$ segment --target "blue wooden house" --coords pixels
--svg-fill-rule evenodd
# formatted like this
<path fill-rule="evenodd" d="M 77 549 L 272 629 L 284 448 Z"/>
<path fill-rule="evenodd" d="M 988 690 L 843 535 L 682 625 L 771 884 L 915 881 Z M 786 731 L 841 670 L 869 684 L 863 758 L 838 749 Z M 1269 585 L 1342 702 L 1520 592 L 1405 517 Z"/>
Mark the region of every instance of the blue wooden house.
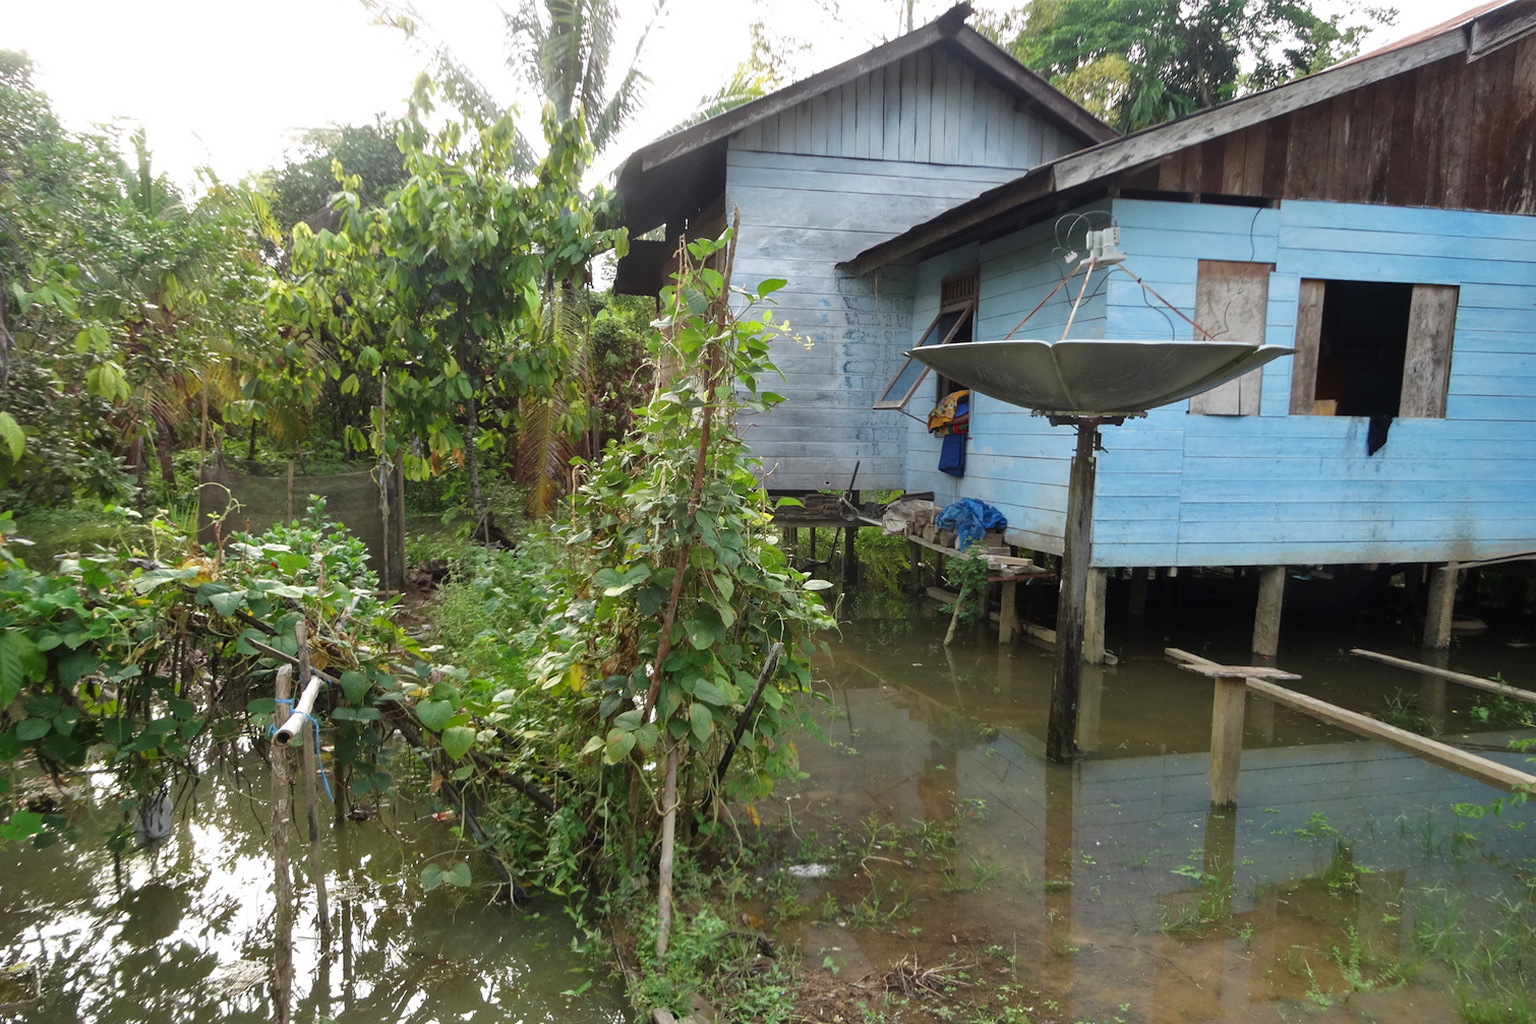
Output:
<path fill-rule="evenodd" d="M 829 449 L 865 459 L 864 485 L 981 498 L 1005 512 L 1013 545 L 1059 554 L 1073 436 L 1024 410 L 975 396 L 964 477 L 938 472 L 940 442 L 921 419 L 952 385 L 904 362 L 904 349 L 947 341 L 1061 337 L 1080 277 L 1018 326 L 1086 253 L 1086 231 L 1118 226 L 1125 263 L 1096 274 L 1072 325 L 1071 336 L 1194 340 L 1196 327 L 1216 337 L 1295 346 L 1297 354 L 1208 393 L 1107 430 L 1097 476 L 1093 564 L 1101 573 L 1120 567 L 1263 566 L 1280 582 L 1288 565 L 1424 562 L 1458 566 L 1536 552 L 1536 2 L 1493 3 L 1398 44 L 1291 83 L 1131 135 L 1074 147 L 1063 130 L 1038 165 L 897 235 L 860 247 L 868 210 L 881 208 L 874 173 L 830 179 L 814 198 L 783 177 L 744 177 L 725 197 L 743 205 L 743 247 L 764 226 L 744 273 L 803 281 L 789 314 L 826 350 L 791 366 L 791 402 L 751 440 L 786 486 L 846 486 L 842 475 L 784 467 L 839 466 Z M 747 147 L 768 136 L 746 133 L 730 139 L 731 174 L 776 158 Z M 810 211 L 847 211 L 841 231 L 807 224 Z M 1455 571 L 1436 576 L 1447 613 Z"/>
<path fill-rule="evenodd" d="M 747 427 L 745 435 L 767 468 L 769 488 L 780 491 L 847 487 L 857 464 L 860 488 L 901 488 L 906 471 L 907 432 L 900 416 L 873 409 L 899 352 L 910 344 L 914 268 L 908 263 L 867 274 L 844 274 L 836 264 L 1052 159 L 1112 137 L 1116 134 L 964 23 L 970 9 L 962 4 L 934 22 L 842 64 L 634 152 L 621 169 L 617 186 L 632 240 L 630 254 L 619 263 L 616 291 L 654 295 L 665 284 L 680 237 L 717 236 L 737 208 L 742 221 L 735 274 L 743 281 L 786 278 L 789 286 L 776 294 L 780 312 L 808 345 L 783 344 L 774 356 L 786 379 L 773 387 L 788 400 Z"/>
<path fill-rule="evenodd" d="M 1536 552 L 1536 87 L 1536 4 L 1523 1 L 1486 7 L 1375 54 L 1187 118 L 1065 156 L 841 264 L 855 278 L 899 264 L 913 266 L 914 337 L 952 305 L 944 293 L 975 288 L 976 338 L 1003 339 L 1085 253 L 1085 230 L 1119 226 L 1126 268 L 1100 272 L 1073 326 L 1072 336 L 1194 340 L 1195 323 L 1215 337 L 1295 346 L 1297 354 L 1208 393 L 1107 430 L 1097 476 L 1094 567 L 1259 566 L 1424 562 L 1466 565 Z M 1017 545 L 1060 552 L 1071 445 L 1070 431 L 980 395 L 973 402 L 968 465 L 962 480 L 937 473 L 938 441 L 908 419 L 905 489 L 984 498 L 1005 511 Z M 1059 338 L 1077 289 L 1075 281 L 1024 324 L 1022 337 Z M 1450 574 L 1440 574 L 1441 602 L 1448 620 Z"/>

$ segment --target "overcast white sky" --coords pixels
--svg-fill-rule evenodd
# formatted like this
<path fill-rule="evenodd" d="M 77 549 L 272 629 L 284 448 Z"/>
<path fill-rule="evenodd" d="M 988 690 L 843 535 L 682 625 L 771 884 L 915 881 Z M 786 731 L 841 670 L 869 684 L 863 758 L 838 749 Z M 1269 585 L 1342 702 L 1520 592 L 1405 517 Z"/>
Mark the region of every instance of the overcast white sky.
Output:
<path fill-rule="evenodd" d="M 0 0 L 0 47 L 27 51 L 38 65 L 38 83 L 50 96 L 56 110 L 73 128 L 114 121 L 145 125 L 157 167 L 188 183 L 197 165 L 208 163 L 224 178 L 235 178 L 277 163 L 293 131 L 329 124 L 365 122 L 378 113 L 398 114 L 422 62 L 394 29 L 374 25 L 359 0 L 265 0 L 257 5 L 217 0 Z M 610 166 L 681 119 L 701 96 L 717 90 L 748 50 L 750 23 L 763 19 L 815 45 L 797 59 L 805 74 L 830 66 L 898 33 L 899 0 L 841 0 L 842 19 L 836 22 L 826 14 L 839 0 L 668 0 L 641 64 L 653 81 L 647 110 L 601 162 Z M 455 51 L 508 102 L 517 98 L 516 87 L 502 63 L 504 32 L 495 0 L 417 0 L 418 9 Z M 1378 45 L 1444 20 L 1473 0 L 1394 0 L 1401 13 L 1396 27 L 1378 32 L 1370 45 Z M 650 18 L 652 0 L 619 0 L 630 38 Z M 952 0 L 915 0 L 918 23 L 932 19 Z M 627 61 L 633 42 L 621 51 Z"/>

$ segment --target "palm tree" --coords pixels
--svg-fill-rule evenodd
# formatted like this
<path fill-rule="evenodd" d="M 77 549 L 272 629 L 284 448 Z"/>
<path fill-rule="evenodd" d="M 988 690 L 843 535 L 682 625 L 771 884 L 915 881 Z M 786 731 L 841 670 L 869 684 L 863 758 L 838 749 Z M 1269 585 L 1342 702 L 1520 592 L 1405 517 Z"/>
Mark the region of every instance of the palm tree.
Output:
<path fill-rule="evenodd" d="M 640 108 L 648 79 L 639 71 L 638 62 L 650 33 L 664 9 L 665 0 L 658 1 L 630 59 L 610 92 L 608 85 L 615 62 L 614 46 L 619 13 L 612 0 L 523 0 L 515 11 L 500 10 L 506 33 L 506 66 L 520 85 L 531 90 L 539 105 L 551 104 L 560 123 L 581 115 L 595 150 L 601 153 Z M 438 84 L 463 113 L 488 122 L 501 115 L 503 109 L 493 93 L 436 34 L 409 0 L 362 0 L 381 22 L 399 28 L 427 59 Z M 520 139 L 518 171 L 531 171 L 538 161 L 532 148 Z"/>

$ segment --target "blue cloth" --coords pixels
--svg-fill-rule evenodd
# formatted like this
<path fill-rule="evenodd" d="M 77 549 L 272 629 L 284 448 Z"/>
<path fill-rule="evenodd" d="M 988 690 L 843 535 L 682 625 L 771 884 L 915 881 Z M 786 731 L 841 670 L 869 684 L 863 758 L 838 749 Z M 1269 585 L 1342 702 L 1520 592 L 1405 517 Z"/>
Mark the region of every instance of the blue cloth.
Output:
<path fill-rule="evenodd" d="M 963 433 L 951 433 L 942 437 L 940 454 L 937 469 L 954 477 L 963 477 L 965 470 L 965 443 L 967 435 Z"/>
<path fill-rule="evenodd" d="M 941 510 L 934 522 L 941 529 L 953 530 L 956 534 L 956 550 L 963 550 L 971 544 L 982 539 L 987 530 L 1004 529 L 1007 525 L 1007 519 L 994 507 L 975 498 L 963 498 Z"/>

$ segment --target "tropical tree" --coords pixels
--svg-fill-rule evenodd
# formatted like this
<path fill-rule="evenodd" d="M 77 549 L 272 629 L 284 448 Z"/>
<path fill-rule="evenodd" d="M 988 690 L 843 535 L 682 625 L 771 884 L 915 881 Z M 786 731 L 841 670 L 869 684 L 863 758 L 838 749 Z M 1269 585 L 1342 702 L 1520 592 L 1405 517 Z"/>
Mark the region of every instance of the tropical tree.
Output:
<path fill-rule="evenodd" d="M 144 480 L 146 443 L 158 446 L 163 476 L 168 476 L 176 426 L 189 415 L 217 353 L 254 340 L 251 311 L 264 271 L 229 190 L 215 183 L 206 201 L 191 205 L 165 177 L 155 174 L 143 133 L 130 137 L 134 159 L 125 161 L 111 137 L 63 130 L 44 96 L 31 87 L 30 62 L 15 54 L 0 59 L 0 392 L 1 482 L 17 487 L 21 501 L 54 502 L 80 489 L 109 496 L 124 491 L 121 457 L 126 455 Z"/>
<path fill-rule="evenodd" d="M 1366 33 L 1377 24 L 1392 24 L 1396 11 L 1352 5 L 1343 12 L 1322 16 L 1308 0 L 1034 0 L 994 23 L 994 31 L 1017 58 L 1124 132 L 1163 122 L 1250 92 L 1271 87 L 1355 55 Z"/>
<path fill-rule="evenodd" d="M 264 174 L 272 218 L 278 231 L 286 237 L 297 223 L 306 222 L 313 231 L 334 225 L 331 199 L 340 189 L 336 171 L 358 178 L 358 194 L 364 205 L 374 205 L 406 178 L 404 159 L 397 145 L 398 129 L 396 122 L 381 114 L 367 125 L 336 125 L 300 132 L 295 149 L 281 166 Z"/>
<path fill-rule="evenodd" d="M 610 228 L 609 196 L 600 188 L 588 199 L 577 186 L 592 154 L 579 117 L 561 124 L 545 112 L 546 155 L 529 178 L 516 176 L 516 128 L 508 112 L 483 125 L 472 119 L 449 119 L 434 129 L 436 86 L 424 77 L 412 100 L 399 137 L 409 176 L 376 207 L 365 206 L 351 178 L 336 202 L 337 230 L 313 235 L 303 224 L 294 229 L 293 277 L 274 288 L 268 312 L 299 336 L 333 339 L 339 359 L 357 368 L 340 382 L 344 392 L 357 393 L 364 375 L 382 375 L 388 407 L 372 438 L 353 428 L 348 437 L 357 449 L 378 443 L 417 480 L 457 465 L 467 470 L 476 521 L 485 515 L 479 453 L 497 448 L 522 399 L 564 394 L 570 421 L 561 428 L 573 433 L 586 410 L 567 373 L 569 352 L 558 333 L 539 326 L 549 281 L 578 280 L 595 253 L 624 246 L 622 231 Z"/>

